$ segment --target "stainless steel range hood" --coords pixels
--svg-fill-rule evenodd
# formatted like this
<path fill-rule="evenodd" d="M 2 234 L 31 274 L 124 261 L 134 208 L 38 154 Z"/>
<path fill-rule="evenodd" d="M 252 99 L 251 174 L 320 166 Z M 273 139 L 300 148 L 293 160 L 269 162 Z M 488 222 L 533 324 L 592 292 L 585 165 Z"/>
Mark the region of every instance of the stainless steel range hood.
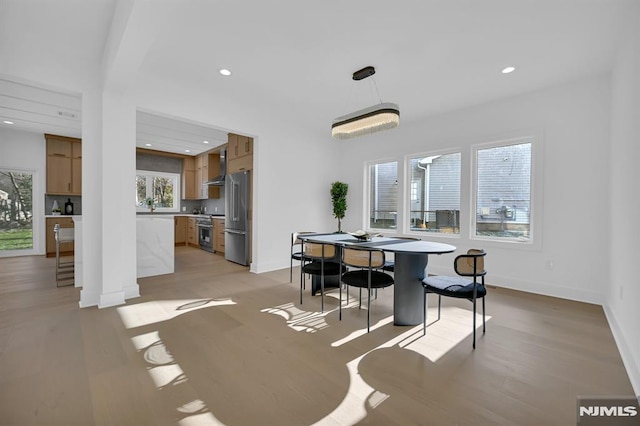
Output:
<path fill-rule="evenodd" d="M 220 174 L 209 181 L 205 182 L 204 185 L 219 186 L 225 186 L 226 166 L 226 150 L 220 151 Z"/>

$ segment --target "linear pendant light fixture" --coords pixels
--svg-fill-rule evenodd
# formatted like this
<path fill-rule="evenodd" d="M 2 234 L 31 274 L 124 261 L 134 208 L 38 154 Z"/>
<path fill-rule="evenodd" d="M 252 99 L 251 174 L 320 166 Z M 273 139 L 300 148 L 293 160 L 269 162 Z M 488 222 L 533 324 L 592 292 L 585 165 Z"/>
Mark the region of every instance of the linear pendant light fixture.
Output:
<path fill-rule="evenodd" d="M 347 139 L 384 130 L 393 128 L 399 126 L 399 108 L 397 104 L 393 103 L 380 103 L 340 117 L 333 120 L 332 129 L 332 136 L 337 139 Z M 353 73 L 353 80 L 359 81 L 375 74 L 375 69 L 371 65 Z"/>

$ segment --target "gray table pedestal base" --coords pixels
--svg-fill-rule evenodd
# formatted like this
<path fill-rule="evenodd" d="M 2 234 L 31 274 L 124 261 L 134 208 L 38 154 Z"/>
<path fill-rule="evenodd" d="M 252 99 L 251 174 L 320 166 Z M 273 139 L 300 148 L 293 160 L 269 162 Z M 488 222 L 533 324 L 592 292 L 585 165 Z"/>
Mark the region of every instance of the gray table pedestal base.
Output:
<path fill-rule="evenodd" d="M 394 292 L 394 325 L 418 325 L 423 323 L 423 307 L 424 291 L 420 281 L 426 276 L 426 272 L 428 261 L 428 254 L 395 253 Z"/>

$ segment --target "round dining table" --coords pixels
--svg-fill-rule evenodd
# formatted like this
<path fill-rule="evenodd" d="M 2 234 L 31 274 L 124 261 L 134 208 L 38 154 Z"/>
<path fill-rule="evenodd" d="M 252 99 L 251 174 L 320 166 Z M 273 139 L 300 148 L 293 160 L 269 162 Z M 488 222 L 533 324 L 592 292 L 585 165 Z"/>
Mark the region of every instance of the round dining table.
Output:
<path fill-rule="evenodd" d="M 429 255 L 438 255 L 455 252 L 456 247 L 449 244 L 418 240 L 412 240 L 390 237 L 373 237 L 369 240 L 363 240 L 347 233 L 334 233 L 330 234 L 307 234 L 298 236 L 301 240 L 315 243 L 330 244 L 340 247 L 349 246 L 355 246 L 365 248 L 375 248 L 394 254 L 394 325 L 406 326 L 423 324 L 423 306 L 424 292 L 421 282 L 427 275 L 427 269 Z"/>

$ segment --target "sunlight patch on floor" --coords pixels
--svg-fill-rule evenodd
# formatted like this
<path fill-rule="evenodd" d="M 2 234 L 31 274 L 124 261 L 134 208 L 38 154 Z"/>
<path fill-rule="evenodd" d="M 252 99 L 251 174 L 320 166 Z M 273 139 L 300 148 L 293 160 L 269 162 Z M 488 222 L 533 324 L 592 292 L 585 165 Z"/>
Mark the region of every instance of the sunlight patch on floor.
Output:
<path fill-rule="evenodd" d="M 346 365 L 349 375 L 349 388 L 345 397 L 335 409 L 325 417 L 314 424 L 314 426 L 329 425 L 329 424 L 338 425 L 356 424 L 367 417 L 367 405 L 374 407 L 378 405 L 390 396 L 376 390 L 363 380 L 358 370 L 358 366 L 360 362 L 370 351 L 347 363 Z M 370 401 L 369 405 L 366 401 Z"/>
<path fill-rule="evenodd" d="M 442 307 L 440 320 L 434 321 L 438 315 L 433 316 L 433 320 L 427 322 L 427 331 L 424 337 L 422 324 L 413 327 L 346 364 L 350 376 L 349 389 L 345 397 L 338 407 L 323 419 L 314 424 L 318 426 L 330 424 L 356 424 L 367 417 L 367 407 L 374 408 L 390 396 L 383 393 L 370 386 L 359 374 L 358 369 L 359 362 L 370 353 L 379 349 L 388 348 L 395 346 L 416 352 L 433 362 L 435 362 L 472 334 L 472 319 L 473 312 L 455 307 Z M 358 330 L 343 339 L 332 343 L 333 347 L 342 345 L 362 335 L 362 330 Z M 377 323 L 376 327 L 392 322 L 394 316 L 390 316 Z M 482 314 L 476 314 L 476 325 L 481 331 L 482 323 Z M 487 321 L 492 317 L 486 316 Z"/>
<path fill-rule="evenodd" d="M 209 299 L 183 299 L 179 300 L 163 300 L 146 302 L 117 308 L 120 318 L 127 329 L 135 328 L 173 319 L 183 314 L 204 308 L 237 304 L 230 299 L 217 300 Z M 158 390 L 185 383 L 188 379 L 183 370 L 173 357 L 161 338 L 157 330 L 131 337 L 131 340 L 136 350 L 142 353 L 144 359 L 147 364 L 147 370 L 153 382 Z M 181 426 L 220 426 L 225 424 L 217 419 L 202 400 L 195 400 L 176 408 L 177 412 L 184 416 L 177 422 Z"/>
<path fill-rule="evenodd" d="M 355 330 L 345 337 L 331 344 L 332 347 L 338 347 L 351 341 L 357 338 L 367 334 L 366 323 L 363 328 Z M 370 326 L 370 331 L 373 331 L 386 325 L 393 322 L 393 315 L 387 317 L 382 319 L 376 323 Z"/>
<path fill-rule="evenodd" d="M 472 328 L 473 312 L 468 310 L 455 307 L 442 307 L 440 320 L 437 320 L 437 310 L 433 308 L 428 316 L 426 335 L 422 336 L 422 328 L 420 328 L 418 335 L 412 336 L 399 343 L 400 347 L 417 352 L 431 361 L 436 362 L 449 351 L 472 335 Z M 482 314 L 476 313 L 476 336 L 478 340 L 482 334 Z M 486 316 L 487 323 L 491 318 L 491 316 Z M 470 346 L 472 342 L 467 342 Z"/>
<path fill-rule="evenodd" d="M 302 331 L 312 333 L 314 333 L 324 328 L 328 327 L 325 317 L 329 314 L 337 310 L 337 308 L 330 310 L 326 310 L 324 313 L 316 311 L 305 311 L 299 308 L 293 303 L 288 303 L 274 307 L 262 309 L 260 312 L 274 314 L 280 316 L 285 319 L 287 326 L 296 331 Z"/>
<path fill-rule="evenodd" d="M 117 310 L 125 327 L 129 329 L 169 320 L 183 314 L 199 309 L 217 306 L 230 305 L 237 304 L 230 299 L 214 300 L 216 299 L 196 299 L 188 300 L 182 299 L 180 300 L 164 300 L 152 301 L 118 307 Z"/>

